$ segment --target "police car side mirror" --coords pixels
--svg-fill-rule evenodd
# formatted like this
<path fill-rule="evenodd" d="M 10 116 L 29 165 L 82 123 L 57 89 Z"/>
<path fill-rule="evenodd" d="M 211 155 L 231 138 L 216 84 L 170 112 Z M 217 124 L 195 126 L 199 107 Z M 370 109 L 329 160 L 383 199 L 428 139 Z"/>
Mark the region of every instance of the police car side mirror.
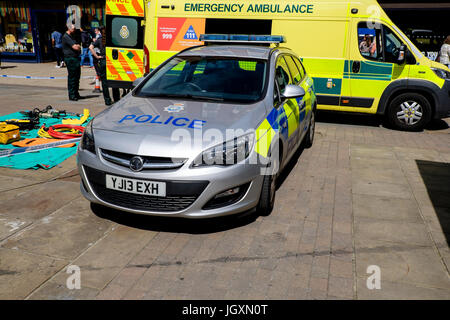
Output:
<path fill-rule="evenodd" d="M 287 85 L 285 88 L 283 95 L 282 93 L 282 98 L 283 100 L 296 98 L 300 98 L 304 96 L 306 94 L 304 89 L 298 86 L 294 85 Z"/>
<path fill-rule="evenodd" d="M 141 78 L 136 78 L 138 79 L 134 80 L 132 85 L 133 87 L 137 87 L 144 79 L 144 77 L 139 77 Z"/>

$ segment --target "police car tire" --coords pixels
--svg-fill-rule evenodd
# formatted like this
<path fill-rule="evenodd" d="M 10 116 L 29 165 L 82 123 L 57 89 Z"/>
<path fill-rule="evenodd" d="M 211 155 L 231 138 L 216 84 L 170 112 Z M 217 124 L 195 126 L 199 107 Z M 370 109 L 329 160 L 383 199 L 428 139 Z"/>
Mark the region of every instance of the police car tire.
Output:
<path fill-rule="evenodd" d="M 271 174 L 270 175 L 268 171 L 264 177 L 262 188 L 259 201 L 257 208 L 258 214 L 262 216 L 266 216 L 270 215 L 273 209 L 276 196 L 276 180 L 279 172 L 279 167 L 276 172 Z M 272 154 L 272 150 L 276 150 L 276 154 L 279 154 L 278 144 L 276 144 L 273 149 L 272 149 L 270 154 Z M 278 166 L 281 166 L 281 156 L 279 160 Z M 269 167 L 266 169 L 271 170 L 271 168 Z M 275 188 L 273 192 L 271 188 Z M 272 191 L 274 194 L 272 195 Z"/>
<path fill-rule="evenodd" d="M 274 201 L 271 201 L 271 193 L 272 179 L 275 178 L 271 175 L 265 175 L 264 178 L 259 202 L 257 207 L 257 211 L 259 215 L 264 216 L 268 216 L 272 212 L 274 204 Z"/>
<path fill-rule="evenodd" d="M 414 93 L 404 93 L 394 98 L 390 104 L 387 116 L 389 121 L 391 125 L 398 129 L 405 131 L 419 131 L 423 130 L 426 125 L 431 121 L 432 113 L 432 109 L 430 103 L 427 98 L 420 94 Z M 399 120 L 397 116 L 398 112 L 402 111 L 401 105 L 406 102 L 415 102 L 421 105 L 422 113 L 422 117 L 420 121 L 414 124 L 407 124 Z"/>
<path fill-rule="evenodd" d="M 310 124 L 308 130 L 304 139 L 304 147 L 307 148 L 311 148 L 313 144 L 314 140 L 315 132 L 315 125 L 316 113 L 314 109 L 312 112 L 312 116 L 310 122 Z M 311 128 L 313 129 L 312 136 L 311 135 Z M 312 126 L 312 122 L 314 121 L 314 123 Z"/>

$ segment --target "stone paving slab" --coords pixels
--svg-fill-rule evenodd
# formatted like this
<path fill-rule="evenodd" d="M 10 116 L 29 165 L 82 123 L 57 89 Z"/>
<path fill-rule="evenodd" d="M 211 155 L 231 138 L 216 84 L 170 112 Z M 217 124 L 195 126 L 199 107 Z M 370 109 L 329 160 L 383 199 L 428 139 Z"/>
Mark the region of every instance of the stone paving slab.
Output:
<path fill-rule="evenodd" d="M 252 216 L 227 218 L 204 222 L 138 216 L 91 206 L 80 194 L 74 156 L 52 170 L 21 171 L 0 168 L 0 298 L 37 299 L 358 299 L 450 299 L 450 293 L 450 217 L 450 192 L 448 188 L 450 176 L 450 129 L 444 126 L 449 120 L 439 123 L 440 129 L 430 128 L 421 133 L 398 132 L 383 127 L 375 120 L 335 115 L 331 119 L 319 116 L 316 140 L 313 148 L 299 152 L 290 165 L 279 188 L 273 213 L 267 217 Z M 101 96 L 75 103 L 67 102 L 64 84 L 46 81 L 33 88 L 27 81 L 0 85 L 3 113 L 17 112 L 17 105 L 29 108 L 38 102 L 43 106 L 54 103 L 70 110 L 80 112 L 87 105 L 94 115 L 104 109 Z M 367 268 L 370 264 L 381 267 L 381 290 L 367 290 Z M 72 264 L 81 268 L 81 290 L 70 290 L 66 287 L 67 269 Z M 51 73 L 50 65 L 40 65 L 34 74 Z M 21 100 L 25 89 L 30 95 Z M 6 70 L 18 72 L 20 67 Z"/>
<path fill-rule="evenodd" d="M 35 289 L 43 283 L 44 283 L 65 265 L 67 261 L 45 256 L 30 254 L 18 249 L 12 249 L 0 248 L 0 299 L 24 299 Z"/>

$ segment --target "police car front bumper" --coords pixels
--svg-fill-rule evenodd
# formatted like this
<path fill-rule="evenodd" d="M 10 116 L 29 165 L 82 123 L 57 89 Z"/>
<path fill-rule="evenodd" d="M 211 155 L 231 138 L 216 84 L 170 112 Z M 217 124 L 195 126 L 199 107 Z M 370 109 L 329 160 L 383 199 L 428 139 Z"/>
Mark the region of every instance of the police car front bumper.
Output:
<path fill-rule="evenodd" d="M 181 168 L 174 170 L 148 170 L 137 173 L 127 168 L 112 164 L 104 160 L 100 156 L 79 148 L 77 155 L 78 168 L 82 181 L 80 185 L 81 191 L 84 197 L 91 202 L 127 212 L 139 214 L 170 217 L 201 218 L 217 217 L 245 212 L 255 208 L 259 201 L 264 177 L 261 173 L 261 167 L 257 165 L 239 164 L 231 166 L 211 166 L 196 168 L 191 168 L 190 163 L 185 163 Z M 132 179 L 137 179 L 145 181 L 156 181 L 166 183 L 167 193 L 166 197 L 153 197 L 138 195 L 107 189 L 105 179 L 106 174 Z M 219 193 L 238 187 L 240 194 L 235 197 L 233 201 L 218 204 L 212 201 Z"/>

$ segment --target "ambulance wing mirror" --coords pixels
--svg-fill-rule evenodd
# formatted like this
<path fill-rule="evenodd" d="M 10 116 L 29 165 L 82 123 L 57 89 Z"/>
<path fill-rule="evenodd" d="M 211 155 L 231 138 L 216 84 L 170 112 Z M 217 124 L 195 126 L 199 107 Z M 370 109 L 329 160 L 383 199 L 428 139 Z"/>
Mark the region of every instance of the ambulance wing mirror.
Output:
<path fill-rule="evenodd" d="M 406 62 L 406 58 L 408 50 L 408 49 L 405 45 L 401 45 L 399 49 L 398 57 L 397 62 L 400 65 L 405 63 Z"/>
<path fill-rule="evenodd" d="M 294 85 L 287 85 L 285 88 L 284 92 L 282 95 L 282 100 L 287 99 L 300 98 L 304 96 L 305 94 L 305 90 L 302 88 L 298 86 Z"/>
<path fill-rule="evenodd" d="M 136 78 L 138 79 L 134 80 L 132 85 L 134 88 L 138 86 L 145 78 L 143 77 L 139 77 L 141 78 Z"/>

